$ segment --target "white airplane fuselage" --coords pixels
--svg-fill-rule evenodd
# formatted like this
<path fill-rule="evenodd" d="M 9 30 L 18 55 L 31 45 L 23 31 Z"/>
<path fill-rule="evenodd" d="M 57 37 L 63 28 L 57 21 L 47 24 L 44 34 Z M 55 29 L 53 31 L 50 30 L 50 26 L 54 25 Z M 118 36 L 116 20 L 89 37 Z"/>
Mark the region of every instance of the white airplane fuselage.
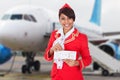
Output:
<path fill-rule="evenodd" d="M 7 18 L 6 20 L 6 16 L 4 21 L 4 16 L 0 23 L 0 43 L 4 45 L 5 45 L 13 50 L 33 51 L 44 51 L 48 41 L 49 40 L 44 37 L 46 33 L 51 33 L 53 29 L 53 24 L 54 22 L 58 23 L 58 17 L 57 13 L 51 11 L 43 8 L 32 6 L 19 6 L 21 7 L 17 7 L 13 9 L 12 9 L 4 14 L 5 15 L 10 15 L 8 16 L 7 16 L 8 20 Z M 97 27 L 89 22 L 77 25 L 80 32 L 82 32 L 88 35 L 89 38 L 90 36 L 89 40 L 100 39 L 101 39 L 101 28 Z M 27 16 L 32 15 L 37 20 L 35 21 L 30 21 L 25 19 L 27 14 Z M 15 17 L 19 15 L 19 16 L 22 15 L 22 19 L 17 19 L 12 19 L 12 15 L 14 17 L 15 14 Z M 89 25 L 86 25 L 87 24 Z"/>
<path fill-rule="evenodd" d="M 11 16 L 14 15 L 19 15 L 21 14 L 23 18 L 23 14 L 24 15 L 30 15 L 35 16 L 33 17 L 37 20 L 36 21 L 32 21 L 26 20 L 22 18 L 22 19 L 19 20 L 10 18 L 5 20 L 1 20 L 0 25 L 0 43 L 4 45 L 5 45 L 13 50 L 17 50 L 32 51 L 39 51 L 43 50 L 44 46 L 45 48 L 45 43 L 47 39 L 44 38 L 44 36 L 45 34 L 50 32 L 51 30 L 51 28 L 50 28 L 53 21 L 54 20 L 51 20 L 52 15 L 50 14 L 52 13 L 46 12 L 46 10 L 42 8 L 33 7 L 33 8 L 30 6 L 26 6 L 28 7 L 22 7 L 11 10 L 4 14 L 6 14 Z M 50 15 L 51 15 L 50 17 L 49 15 Z"/>

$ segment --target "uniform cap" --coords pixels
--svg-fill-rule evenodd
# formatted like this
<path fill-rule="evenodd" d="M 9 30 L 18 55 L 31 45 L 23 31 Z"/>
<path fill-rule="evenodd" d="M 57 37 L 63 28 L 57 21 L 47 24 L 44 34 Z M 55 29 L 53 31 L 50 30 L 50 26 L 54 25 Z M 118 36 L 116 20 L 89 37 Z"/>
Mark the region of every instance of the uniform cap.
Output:
<path fill-rule="evenodd" d="M 61 9 L 65 8 L 69 8 L 72 9 L 66 2 L 63 7 Z"/>

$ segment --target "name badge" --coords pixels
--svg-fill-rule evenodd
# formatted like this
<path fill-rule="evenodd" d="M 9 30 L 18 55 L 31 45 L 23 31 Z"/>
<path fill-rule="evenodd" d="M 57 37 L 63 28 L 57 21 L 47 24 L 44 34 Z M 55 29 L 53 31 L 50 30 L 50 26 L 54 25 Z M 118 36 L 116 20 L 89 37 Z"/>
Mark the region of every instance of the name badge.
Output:
<path fill-rule="evenodd" d="M 76 51 L 55 51 L 54 54 L 54 60 L 57 59 L 69 59 L 76 60 Z"/>

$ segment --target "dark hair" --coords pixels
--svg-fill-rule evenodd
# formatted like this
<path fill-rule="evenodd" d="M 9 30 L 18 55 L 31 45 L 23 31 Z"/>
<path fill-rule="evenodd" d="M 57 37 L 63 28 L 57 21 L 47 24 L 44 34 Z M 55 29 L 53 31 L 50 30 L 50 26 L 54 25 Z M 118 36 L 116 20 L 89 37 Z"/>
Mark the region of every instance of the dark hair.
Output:
<path fill-rule="evenodd" d="M 68 8 L 61 8 L 59 11 L 59 17 L 60 19 L 60 15 L 63 14 L 67 16 L 68 17 L 73 19 L 74 22 L 75 20 L 75 14 L 73 10 L 74 9 Z"/>

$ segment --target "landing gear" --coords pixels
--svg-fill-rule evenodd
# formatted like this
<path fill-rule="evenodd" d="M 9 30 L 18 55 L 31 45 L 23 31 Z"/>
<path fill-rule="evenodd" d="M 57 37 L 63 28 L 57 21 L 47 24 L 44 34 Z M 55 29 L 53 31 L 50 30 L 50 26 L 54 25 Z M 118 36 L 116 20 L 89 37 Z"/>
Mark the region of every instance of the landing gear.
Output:
<path fill-rule="evenodd" d="M 94 62 L 93 65 L 93 70 L 97 70 L 101 67 L 96 63 L 98 62 Z"/>
<path fill-rule="evenodd" d="M 102 75 L 104 76 L 108 76 L 109 75 L 109 71 L 104 69 L 102 71 Z"/>
<path fill-rule="evenodd" d="M 39 61 L 38 60 L 34 61 L 35 53 L 31 52 L 23 52 L 22 55 L 27 58 L 26 59 L 25 62 L 27 63 L 23 65 L 21 69 L 21 70 L 23 74 L 28 73 L 32 73 L 32 71 L 33 67 L 35 71 L 39 71 L 40 69 L 40 65 L 41 65 Z"/>
<path fill-rule="evenodd" d="M 24 65 L 22 67 L 22 73 L 26 73 L 27 71 L 27 67 L 28 66 Z"/>
<path fill-rule="evenodd" d="M 34 67 L 35 71 L 39 71 L 40 69 L 40 62 L 39 61 L 35 61 L 34 63 Z"/>

